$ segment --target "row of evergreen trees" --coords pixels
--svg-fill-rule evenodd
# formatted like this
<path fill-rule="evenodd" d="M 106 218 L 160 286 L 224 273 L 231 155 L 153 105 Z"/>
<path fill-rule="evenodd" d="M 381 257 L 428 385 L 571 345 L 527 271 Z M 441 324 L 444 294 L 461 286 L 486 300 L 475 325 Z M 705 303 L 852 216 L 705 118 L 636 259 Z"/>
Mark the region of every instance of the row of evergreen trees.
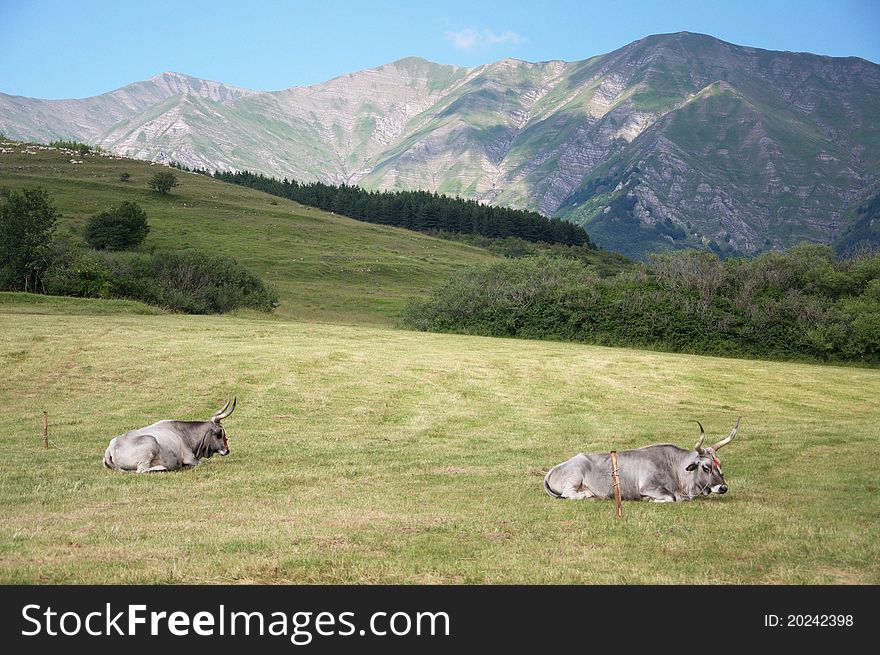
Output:
<path fill-rule="evenodd" d="M 335 186 L 319 182 L 303 183 L 288 179 L 280 180 L 248 172 L 217 172 L 213 173 L 216 179 L 256 189 L 304 204 L 372 223 L 396 226 L 418 231 L 441 231 L 455 233 L 475 234 L 491 238 L 517 237 L 528 241 L 594 247 L 583 228 L 566 221 L 548 218 L 532 211 L 484 205 L 477 202 L 423 191 L 400 191 L 390 192 L 368 191 L 356 186 Z"/>

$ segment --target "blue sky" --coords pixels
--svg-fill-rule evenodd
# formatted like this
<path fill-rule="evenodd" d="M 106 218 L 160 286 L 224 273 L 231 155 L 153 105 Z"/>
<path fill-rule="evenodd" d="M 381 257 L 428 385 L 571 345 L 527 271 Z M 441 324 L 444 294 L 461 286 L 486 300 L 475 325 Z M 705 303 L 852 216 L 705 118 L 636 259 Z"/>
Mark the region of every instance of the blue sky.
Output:
<path fill-rule="evenodd" d="M 341 74 L 376 66 L 413 54 L 440 63 L 472 66 L 510 57 L 532 61 L 555 59 L 578 60 L 611 51 L 646 35 L 686 30 L 708 34 L 733 43 L 777 50 L 805 51 L 834 56 L 858 56 L 880 64 L 880 0 L 779 0 L 715 2 L 711 0 L 668 0 L 619 2 L 586 0 L 481 1 L 477 0 L 344 2 L 337 0 L 286 1 L 118 0 L 0 0 L 0 92 L 44 98 L 83 97 L 102 93 L 167 70 L 253 89 L 272 90 L 321 82 Z"/>

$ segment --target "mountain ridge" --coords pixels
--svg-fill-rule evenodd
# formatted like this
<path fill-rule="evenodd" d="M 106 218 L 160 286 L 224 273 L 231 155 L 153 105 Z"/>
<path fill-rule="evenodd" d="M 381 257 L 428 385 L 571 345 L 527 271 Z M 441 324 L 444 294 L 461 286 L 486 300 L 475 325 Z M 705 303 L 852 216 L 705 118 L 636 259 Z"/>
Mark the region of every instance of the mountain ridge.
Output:
<path fill-rule="evenodd" d="M 250 170 L 281 178 L 359 185 L 369 189 L 423 189 L 565 217 L 585 226 L 599 245 L 641 258 L 651 251 L 697 246 L 735 255 L 785 248 L 803 240 L 830 243 L 862 216 L 855 212 L 880 192 L 880 66 L 856 57 L 838 58 L 737 46 L 706 35 L 683 32 L 644 37 L 609 53 L 578 61 L 529 62 L 510 58 L 469 69 L 409 56 L 374 68 L 348 73 L 315 85 L 268 92 L 249 90 L 169 72 L 83 101 L 43 101 L 0 95 L 0 129 L 10 137 L 44 141 L 59 137 L 87 140 L 122 155 L 215 170 Z"/>

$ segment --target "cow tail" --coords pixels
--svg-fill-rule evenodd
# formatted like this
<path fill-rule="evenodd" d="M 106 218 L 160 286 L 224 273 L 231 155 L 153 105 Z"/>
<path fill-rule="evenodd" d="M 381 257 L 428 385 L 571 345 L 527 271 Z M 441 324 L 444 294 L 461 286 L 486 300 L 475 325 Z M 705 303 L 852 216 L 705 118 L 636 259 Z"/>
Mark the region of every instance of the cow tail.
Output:
<path fill-rule="evenodd" d="M 562 496 L 553 490 L 549 485 L 548 479 L 553 470 L 552 468 L 544 477 L 544 489 L 547 494 L 554 498 L 561 498 Z"/>
<path fill-rule="evenodd" d="M 116 467 L 113 463 L 109 448 L 107 448 L 104 455 L 103 464 L 106 468 L 113 470 Z"/>

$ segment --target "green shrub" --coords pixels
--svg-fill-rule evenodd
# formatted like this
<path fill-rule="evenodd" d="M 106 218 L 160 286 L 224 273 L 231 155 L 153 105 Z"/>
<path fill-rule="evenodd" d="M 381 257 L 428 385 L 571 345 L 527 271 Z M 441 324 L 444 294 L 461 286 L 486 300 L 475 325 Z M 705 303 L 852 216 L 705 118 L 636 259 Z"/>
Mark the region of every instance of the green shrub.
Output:
<path fill-rule="evenodd" d="M 86 226 L 84 235 L 87 243 L 93 248 L 100 250 L 127 250 L 135 248 L 143 242 L 150 230 L 145 212 L 137 203 L 125 201 L 117 207 L 113 207 L 90 218 Z"/>
<path fill-rule="evenodd" d="M 99 146 L 95 146 L 73 140 L 58 140 L 48 143 L 49 146 L 61 149 L 66 149 L 76 151 L 83 157 L 92 152 L 101 153 L 105 151 Z"/>
<path fill-rule="evenodd" d="M 107 298 L 118 297 L 114 275 L 99 253 L 91 251 L 68 252 L 64 266 L 57 260 L 47 273 L 45 279 L 46 292 L 52 295 L 99 298 Z"/>
<path fill-rule="evenodd" d="M 573 340 L 608 345 L 624 345 L 717 355 L 806 359 L 880 364 L 880 255 L 853 260 L 838 260 L 827 246 L 804 245 L 783 254 L 766 254 L 751 260 L 721 259 L 703 251 L 681 251 L 654 257 L 650 263 L 626 270 L 613 277 L 598 278 L 579 260 L 546 256 L 513 259 L 461 270 L 425 298 L 411 301 L 404 309 L 400 325 L 414 329 L 512 337 Z"/>
<path fill-rule="evenodd" d="M 165 253 L 153 258 L 153 275 L 159 294 L 159 303 L 176 311 L 191 313 L 223 313 L 239 307 L 247 307 L 268 312 L 272 311 L 278 304 L 277 292 L 265 286 L 261 280 L 234 260 L 228 257 L 203 253 L 199 251 L 178 251 Z"/>
<path fill-rule="evenodd" d="M 177 177 L 172 173 L 168 171 L 161 171 L 156 173 L 155 173 L 148 183 L 149 187 L 157 191 L 161 194 L 166 194 L 173 188 L 178 186 L 179 184 Z"/>
<path fill-rule="evenodd" d="M 572 331 L 563 317 L 594 302 L 589 290 L 597 276 L 573 259 L 542 256 L 499 261 L 460 271 L 442 285 L 425 301 L 415 301 L 406 306 L 401 320 L 404 325 L 424 330 L 461 331 L 473 334 L 504 336 L 565 337 Z M 563 288 L 569 290 L 579 282 L 578 292 L 564 298 L 558 295 Z"/>
<path fill-rule="evenodd" d="M 277 292 L 231 258 L 194 251 L 159 252 L 152 254 L 129 252 L 87 251 L 67 246 L 58 246 L 53 266 L 46 277 L 47 291 L 52 294 L 86 297 L 117 298 L 137 300 L 178 312 L 199 314 L 222 313 L 241 307 L 270 312 L 278 305 Z"/>

